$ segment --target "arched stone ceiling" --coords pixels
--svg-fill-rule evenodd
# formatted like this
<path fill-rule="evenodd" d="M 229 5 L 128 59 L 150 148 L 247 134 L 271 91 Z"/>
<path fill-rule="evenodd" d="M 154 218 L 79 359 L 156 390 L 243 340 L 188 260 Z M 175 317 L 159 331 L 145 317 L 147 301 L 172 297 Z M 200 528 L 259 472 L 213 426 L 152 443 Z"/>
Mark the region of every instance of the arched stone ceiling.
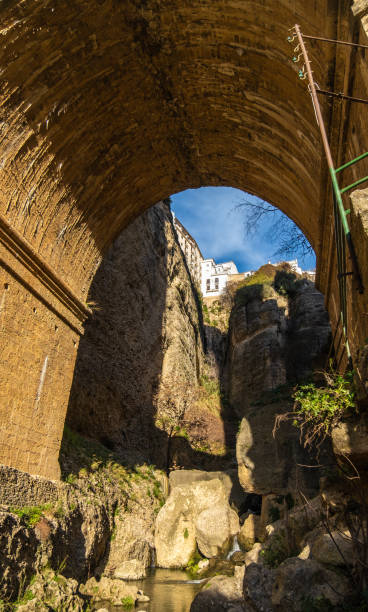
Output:
<path fill-rule="evenodd" d="M 349 0 L 132 0 L 3 0 L 1 10 L 1 150 L 0 207 L 10 222 L 78 293 L 87 289 L 101 252 L 130 220 L 158 200 L 183 189 L 205 185 L 228 185 L 252 192 L 277 205 L 301 227 L 318 251 L 321 219 L 320 203 L 321 147 L 306 83 L 298 80 L 296 67 L 291 61 L 292 49 L 286 40 L 289 28 L 299 21 L 305 33 L 335 37 L 338 8 L 349 13 Z M 329 87 L 334 71 L 334 47 L 311 45 L 315 75 L 320 85 Z"/>

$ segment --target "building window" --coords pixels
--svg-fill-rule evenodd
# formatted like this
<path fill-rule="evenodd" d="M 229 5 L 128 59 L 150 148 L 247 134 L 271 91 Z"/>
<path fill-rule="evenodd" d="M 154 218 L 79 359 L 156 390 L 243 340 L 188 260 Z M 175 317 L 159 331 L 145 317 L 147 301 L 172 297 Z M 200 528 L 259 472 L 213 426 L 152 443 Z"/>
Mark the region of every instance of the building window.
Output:
<path fill-rule="evenodd" d="M 218 291 L 219 289 L 219 278 L 215 278 L 215 290 Z"/>
<path fill-rule="evenodd" d="M 210 291 L 210 279 L 207 279 L 206 284 L 206 290 L 209 291 Z"/>

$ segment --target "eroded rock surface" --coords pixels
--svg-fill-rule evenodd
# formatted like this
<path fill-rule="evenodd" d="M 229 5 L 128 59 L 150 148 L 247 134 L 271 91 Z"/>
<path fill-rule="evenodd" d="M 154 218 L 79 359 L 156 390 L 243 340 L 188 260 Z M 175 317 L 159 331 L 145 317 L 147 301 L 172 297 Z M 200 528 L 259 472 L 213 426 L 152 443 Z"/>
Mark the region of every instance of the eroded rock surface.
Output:
<path fill-rule="evenodd" d="M 208 481 L 199 481 L 189 485 L 184 485 L 175 487 L 158 515 L 156 520 L 155 543 L 157 558 L 157 564 L 162 567 L 186 567 L 197 546 L 202 554 L 210 558 L 228 549 L 233 536 L 239 531 L 239 522 L 237 514 L 230 508 L 226 491 L 222 483 L 218 478 Z"/>
<path fill-rule="evenodd" d="M 191 605 L 190 612 L 220 612 L 224 610 L 228 610 L 234 612 L 242 612 L 243 608 L 243 589 L 244 567 L 236 567 L 235 572 L 233 577 L 219 575 L 212 578 L 205 584 L 203 589 L 197 594 Z"/>
<path fill-rule="evenodd" d="M 330 329 L 327 314 L 323 305 L 323 297 L 309 280 L 299 281 L 299 286 L 287 297 L 281 296 L 268 285 L 252 285 L 235 305 L 230 322 L 228 358 L 227 363 L 227 382 L 230 401 L 242 421 L 237 441 L 237 457 L 239 469 L 239 480 L 245 491 L 261 494 L 276 493 L 286 493 L 297 486 L 313 494 L 318 486 L 316 475 L 298 465 L 308 464 L 308 455 L 299 443 L 299 431 L 287 422 L 282 424 L 274 436 L 275 416 L 291 411 L 292 407 L 290 385 L 303 380 L 325 359 L 330 339 Z"/>
<path fill-rule="evenodd" d="M 150 455 L 153 462 L 166 465 L 165 415 L 161 417 L 160 408 L 169 391 L 176 389 L 176 402 L 178 406 L 189 389 L 197 385 L 203 356 L 200 316 L 196 294 L 174 230 L 169 205 L 159 203 L 146 212 L 118 237 L 104 258 L 91 287 L 89 299 L 95 306 L 93 319 L 86 325 L 86 332 L 80 344 L 67 418 L 73 428 L 99 440 L 111 448 L 121 451 L 130 450 L 141 454 L 145 459 Z"/>

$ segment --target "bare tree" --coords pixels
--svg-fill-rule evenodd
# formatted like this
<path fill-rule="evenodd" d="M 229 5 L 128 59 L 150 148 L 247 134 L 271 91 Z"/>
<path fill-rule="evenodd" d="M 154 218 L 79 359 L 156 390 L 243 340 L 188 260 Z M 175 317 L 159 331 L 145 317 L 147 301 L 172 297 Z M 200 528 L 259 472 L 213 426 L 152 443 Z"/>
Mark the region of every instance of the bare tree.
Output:
<path fill-rule="evenodd" d="M 157 406 L 156 424 L 162 430 L 166 432 L 167 436 L 166 463 L 166 471 L 169 472 L 170 466 L 171 442 L 173 437 L 178 434 L 182 428 L 186 410 L 190 407 L 197 397 L 197 389 L 186 380 L 172 376 L 166 380 L 161 380 L 158 391 L 153 398 Z"/>
<path fill-rule="evenodd" d="M 246 199 L 236 205 L 235 210 L 240 210 L 245 212 L 244 226 L 245 234 L 249 236 L 260 230 L 264 221 L 271 221 L 271 226 L 264 233 L 265 238 L 275 245 L 277 243 L 278 247 L 273 254 L 274 257 L 304 257 L 313 253 L 313 249 L 304 234 L 292 220 L 280 210 L 274 206 L 260 199 L 254 200 Z"/>

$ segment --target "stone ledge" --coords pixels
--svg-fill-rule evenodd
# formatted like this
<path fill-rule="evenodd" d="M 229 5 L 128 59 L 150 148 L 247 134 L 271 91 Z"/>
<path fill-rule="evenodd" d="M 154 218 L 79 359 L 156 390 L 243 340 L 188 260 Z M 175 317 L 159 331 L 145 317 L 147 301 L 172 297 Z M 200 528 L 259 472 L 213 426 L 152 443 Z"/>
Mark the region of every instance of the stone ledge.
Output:
<path fill-rule="evenodd" d="M 8 506 L 33 506 L 45 503 L 56 502 L 62 494 L 63 485 L 61 483 L 37 476 L 33 476 L 26 472 L 0 464 L 0 504 Z"/>

